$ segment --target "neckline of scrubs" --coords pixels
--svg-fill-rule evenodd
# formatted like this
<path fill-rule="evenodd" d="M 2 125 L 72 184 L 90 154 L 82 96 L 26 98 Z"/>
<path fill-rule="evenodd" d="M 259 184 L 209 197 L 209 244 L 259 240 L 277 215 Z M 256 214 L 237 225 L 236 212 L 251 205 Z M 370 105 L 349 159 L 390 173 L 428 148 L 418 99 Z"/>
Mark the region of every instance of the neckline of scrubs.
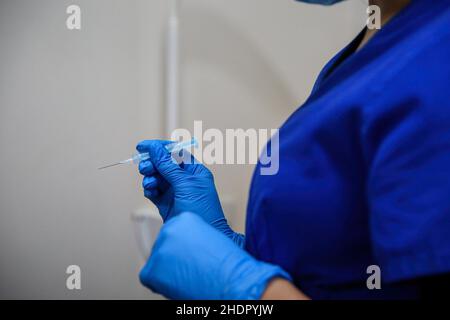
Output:
<path fill-rule="evenodd" d="M 313 88 L 310 96 L 303 106 L 307 106 L 311 102 L 319 98 L 342 80 L 339 76 L 343 74 L 347 75 L 347 71 L 356 72 L 362 68 L 367 62 L 381 54 L 380 48 L 386 48 L 380 44 L 390 41 L 390 34 L 395 34 L 398 25 L 412 13 L 413 15 L 417 10 L 413 10 L 415 6 L 422 3 L 427 0 L 413 0 L 405 8 L 387 22 L 361 49 L 357 50 L 367 30 L 367 26 L 345 47 L 332 58 L 326 65 L 319 75 Z"/>

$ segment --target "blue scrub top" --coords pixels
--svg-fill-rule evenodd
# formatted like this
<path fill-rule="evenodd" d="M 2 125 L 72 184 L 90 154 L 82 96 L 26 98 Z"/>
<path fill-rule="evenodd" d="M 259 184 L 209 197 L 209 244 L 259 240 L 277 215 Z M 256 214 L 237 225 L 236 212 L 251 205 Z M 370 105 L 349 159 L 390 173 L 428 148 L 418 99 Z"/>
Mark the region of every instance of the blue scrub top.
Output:
<path fill-rule="evenodd" d="M 310 97 L 284 124 L 279 131 L 279 172 L 275 175 L 261 175 L 259 163 L 253 177 L 249 199 L 246 232 L 246 249 L 258 259 L 280 265 L 293 276 L 294 284 L 313 299 L 328 299 L 415 298 L 420 294 L 417 282 L 407 280 L 450 272 L 450 0 L 413 0 L 411 4 L 384 26 L 364 48 L 355 52 L 363 34 L 359 35 L 350 45 L 333 58 L 321 73 Z M 366 268 L 371 265 L 378 265 L 381 270 L 382 290 L 368 290 L 366 283 L 368 276 Z"/>

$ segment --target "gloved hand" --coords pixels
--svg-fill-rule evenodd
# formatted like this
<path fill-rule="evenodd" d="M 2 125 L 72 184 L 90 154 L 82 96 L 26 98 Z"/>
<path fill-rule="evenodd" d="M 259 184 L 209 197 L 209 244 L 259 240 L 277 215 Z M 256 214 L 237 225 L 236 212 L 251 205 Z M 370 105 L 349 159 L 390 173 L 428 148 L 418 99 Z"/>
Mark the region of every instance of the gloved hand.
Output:
<path fill-rule="evenodd" d="M 233 231 L 229 226 L 224 216 L 218 195 L 215 187 L 212 173 L 190 155 L 190 159 L 189 163 L 185 163 L 177 164 L 172 158 L 171 154 L 163 147 L 171 141 L 147 140 L 140 142 L 137 146 L 137 150 L 142 153 L 149 152 L 150 159 L 145 161 L 141 161 L 139 165 L 139 171 L 144 177 L 143 181 L 144 195 L 156 205 L 164 221 L 169 219 L 182 212 L 188 211 L 193 212 L 199 215 L 208 223 L 229 237 L 237 244 L 242 247 L 244 242 L 244 236 Z"/>
<path fill-rule="evenodd" d="M 276 277 L 280 277 L 291 280 L 290 276 L 278 266 L 258 261 L 204 221 L 201 217 L 192 213 L 182 213 L 164 224 L 156 241 L 149 259 L 139 274 L 140 280 L 145 286 L 158 293 L 172 299 L 259 299 L 264 292 L 270 280 Z"/>

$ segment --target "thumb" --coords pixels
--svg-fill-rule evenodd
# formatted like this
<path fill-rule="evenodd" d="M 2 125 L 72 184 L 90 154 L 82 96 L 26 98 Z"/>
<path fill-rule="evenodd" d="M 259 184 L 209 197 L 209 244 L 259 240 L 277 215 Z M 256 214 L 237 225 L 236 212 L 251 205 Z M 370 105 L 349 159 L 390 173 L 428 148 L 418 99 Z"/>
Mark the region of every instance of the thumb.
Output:
<path fill-rule="evenodd" d="M 137 150 L 142 153 L 145 152 L 149 153 L 150 160 L 156 169 L 160 174 L 168 183 L 173 184 L 180 179 L 180 177 L 184 176 L 185 174 L 184 170 L 172 159 L 171 155 L 164 146 L 172 142 L 168 141 L 154 140 L 146 140 L 141 142 L 137 146 Z"/>

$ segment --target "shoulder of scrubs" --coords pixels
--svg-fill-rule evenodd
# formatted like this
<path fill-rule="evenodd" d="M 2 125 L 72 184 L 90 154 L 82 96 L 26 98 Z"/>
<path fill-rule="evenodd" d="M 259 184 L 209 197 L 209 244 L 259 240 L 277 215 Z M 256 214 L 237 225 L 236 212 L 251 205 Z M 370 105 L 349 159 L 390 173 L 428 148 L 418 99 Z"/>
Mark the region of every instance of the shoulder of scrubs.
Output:
<path fill-rule="evenodd" d="M 405 56 L 397 56 L 397 60 L 387 71 L 388 76 L 375 85 L 376 89 L 364 109 L 362 143 L 364 147 L 369 170 L 367 193 L 370 210 L 370 228 L 372 235 L 374 255 L 380 263 L 384 281 L 391 282 L 450 272 L 450 93 L 450 65 L 447 60 L 450 55 L 450 10 L 440 16 L 434 27 L 417 31 L 416 46 L 410 41 L 411 48 Z"/>

